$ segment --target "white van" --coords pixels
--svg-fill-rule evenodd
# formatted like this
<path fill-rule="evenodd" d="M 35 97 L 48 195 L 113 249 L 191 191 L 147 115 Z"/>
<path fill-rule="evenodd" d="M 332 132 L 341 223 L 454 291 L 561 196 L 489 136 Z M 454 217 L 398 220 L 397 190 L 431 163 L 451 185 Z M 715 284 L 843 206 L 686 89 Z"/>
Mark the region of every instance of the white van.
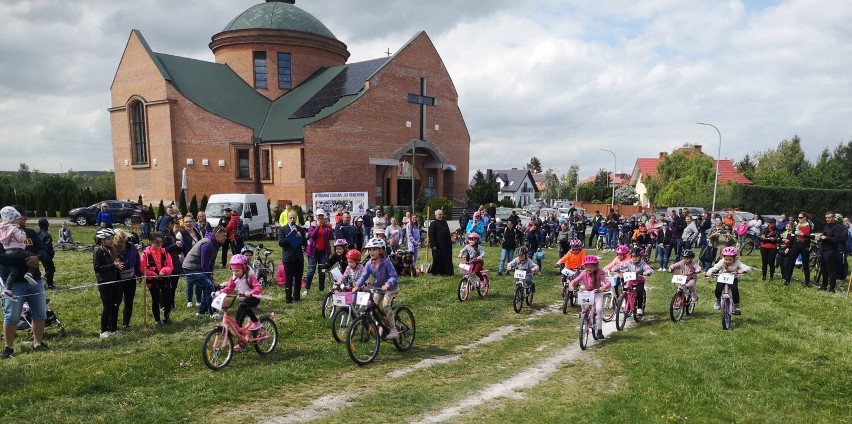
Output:
<path fill-rule="evenodd" d="M 234 193 L 230 194 L 215 194 L 210 196 L 205 211 L 207 217 L 207 221 L 215 226 L 224 215 L 224 209 L 229 208 L 242 219 L 244 223 L 248 225 L 250 235 L 271 234 L 272 230 L 269 224 L 270 220 L 267 205 L 267 200 L 264 194 L 247 194 Z"/>

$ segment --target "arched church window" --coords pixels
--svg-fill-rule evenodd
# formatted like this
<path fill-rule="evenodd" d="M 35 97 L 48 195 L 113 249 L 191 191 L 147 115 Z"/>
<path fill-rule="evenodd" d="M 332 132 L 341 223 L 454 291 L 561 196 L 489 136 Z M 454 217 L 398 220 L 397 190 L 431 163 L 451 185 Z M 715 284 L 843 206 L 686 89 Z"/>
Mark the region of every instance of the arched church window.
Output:
<path fill-rule="evenodd" d="M 143 102 L 137 101 L 132 104 L 129 109 L 130 113 L 130 132 L 132 159 L 134 165 L 148 164 L 148 150 L 147 141 L 145 108 Z"/>

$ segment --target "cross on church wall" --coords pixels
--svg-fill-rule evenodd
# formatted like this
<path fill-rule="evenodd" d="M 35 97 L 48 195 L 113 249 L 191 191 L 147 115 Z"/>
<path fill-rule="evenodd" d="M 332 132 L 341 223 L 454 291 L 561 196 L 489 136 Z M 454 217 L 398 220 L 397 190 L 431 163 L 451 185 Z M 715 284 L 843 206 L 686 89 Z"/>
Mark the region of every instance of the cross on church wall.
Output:
<path fill-rule="evenodd" d="M 426 95 L 426 78 L 421 78 L 420 83 L 420 94 L 408 93 L 408 103 L 419 104 L 420 114 L 420 127 L 419 140 L 425 140 L 425 111 L 425 106 L 436 106 L 437 104 L 436 99 Z"/>

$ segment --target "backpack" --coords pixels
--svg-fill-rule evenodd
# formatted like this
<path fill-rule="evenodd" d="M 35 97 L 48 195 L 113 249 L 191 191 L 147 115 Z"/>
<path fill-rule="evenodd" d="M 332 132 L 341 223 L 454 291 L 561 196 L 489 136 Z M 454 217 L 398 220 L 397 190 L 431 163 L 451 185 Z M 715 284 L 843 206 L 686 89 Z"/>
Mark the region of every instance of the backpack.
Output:
<path fill-rule="evenodd" d="M 248 225 L 244 223 L 245 222 L 241 219 L 240 218 L 237 222 L 237 227 L 235 237 L 238 239 L 244 240 L 248 238 L 249 236 L 249 230 Z"/>
<path fill-rule="evenodd" d="M 748 224 L 744 221 L 742 221 L 736 228 L 736 234 L 739 236 L 744 236 L 748 231 Z"/>

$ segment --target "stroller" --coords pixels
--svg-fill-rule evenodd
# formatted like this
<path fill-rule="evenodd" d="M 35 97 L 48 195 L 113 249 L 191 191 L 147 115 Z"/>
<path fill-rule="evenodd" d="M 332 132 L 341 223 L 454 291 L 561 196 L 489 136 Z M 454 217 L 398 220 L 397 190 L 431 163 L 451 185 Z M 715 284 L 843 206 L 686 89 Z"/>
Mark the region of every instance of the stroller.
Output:
<path fill-rule="evenodd" d="M 64 337 L 68 334 L 63 324 L 59 321 L 56 315 L 50 307 L 50 298 L 45 298 L 46 306 L 46 310 L 45 329 L 55 324 L 59 327 L 59 336 Z M 17 326 L 17 330 L 25 330 L 30 334 L 30 338 L 32 338 L 32 313 L 27 303 L 24 303 L 20 320 Z"/>

